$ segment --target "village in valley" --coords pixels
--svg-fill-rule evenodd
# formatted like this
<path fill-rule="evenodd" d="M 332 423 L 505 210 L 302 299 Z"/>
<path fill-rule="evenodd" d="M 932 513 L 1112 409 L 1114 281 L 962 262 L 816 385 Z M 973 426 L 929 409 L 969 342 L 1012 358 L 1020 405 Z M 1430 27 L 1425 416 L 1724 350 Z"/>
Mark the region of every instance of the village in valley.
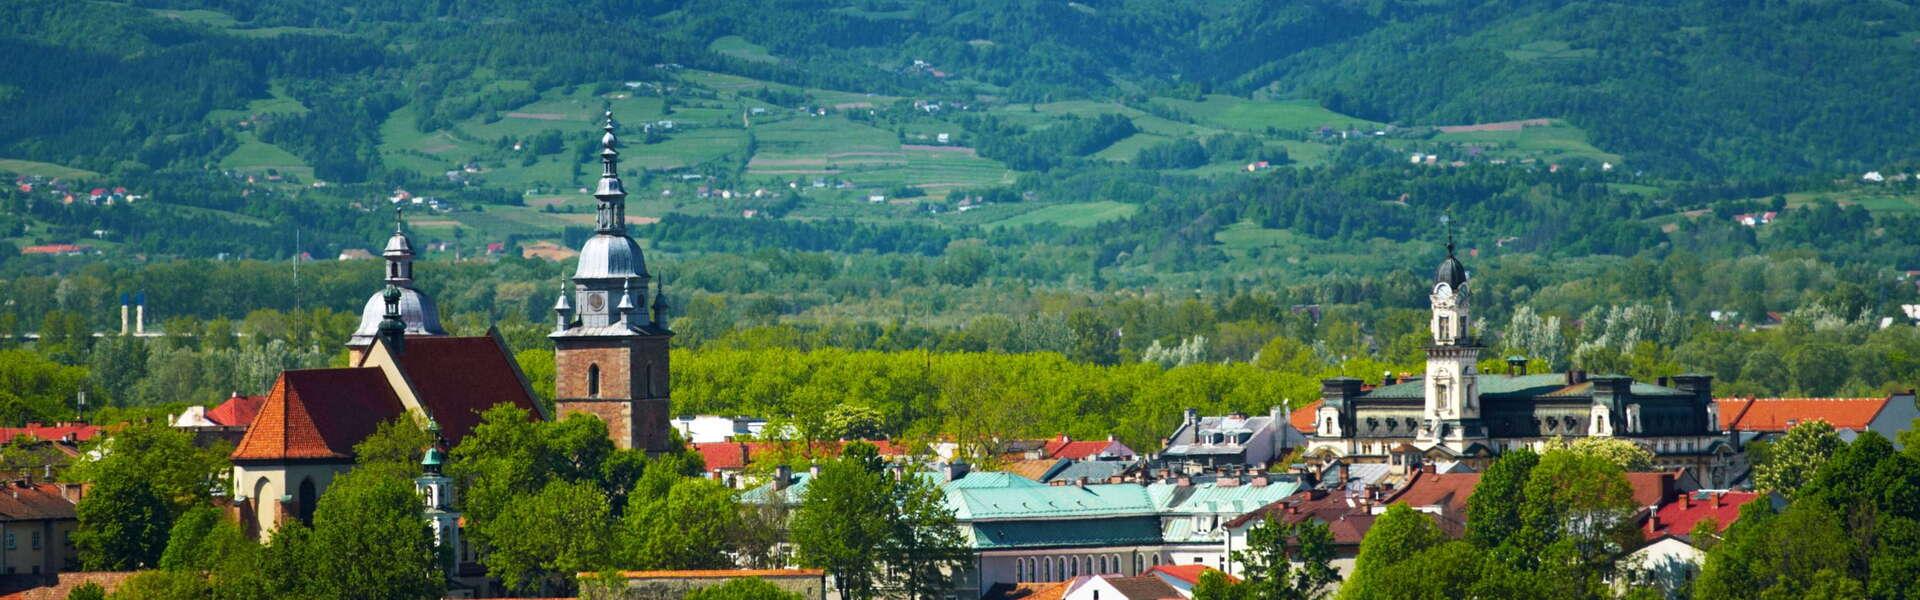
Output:
<path fill-rule="evenodd" d="M 80 462 L 94 469 L 172 434 L 226 454 L 199 510 L 250 542 L 278 547 L 282 528 L 327 528 L 329 489 L 381 469 L 410 474 L 434 580 L 448 597 L 510 597 L 515 590 L 579 590 L 583 597 L 666 598 L 742 580 L 796 597 L 1157 599 L 1219 597 L 1220 589 L 1277 584 L 1310 598 L 1362 583 L 1377 529 L 1428 531 L 1428 545 L 1502 535 L 1485 523 L 1520 507 L 1494 494 L 1568 494 L 1525 501 L 1562 502 L 1558 536 L 1606 541 L 1584 558 L 1601 561 L 1611 589 L 1681 590 L 1698 577 L 1712 547 L 1756 505 L 1778 509 L 1813 476 L 1755 462 L 1754 450 L 1807 452 L 1801 445 L 1907 441 L 1919 414 L 1912 391 L 1869 397 L 1730 397 L 1717 394 L 1712 375 L 1680 374 L 1649 381 L 1576 369 L 1542 373 L 1524 356 L 1493 357 L 1476 336 L 1477 272 L 1448 245 L 1429 282 L 1425 373 L 1387 373 L 1380 379 L 1326 378 L 1311 403 L 1275 403 L 1267 412 L 1185 413 L 1164 422 L 1161 443 L 1135 449 L 1114 436 L 871 438 L 821 438 L 782 418 L 678 414 L 673 403 L 671 308 L 628 219 L 616 119 L 608 112 L 600 142 L 595 233 L 582 244 L 570 282 L 552 303 L 552 405 L 544 405 L 502 335 L 452 336 L 420 282 L 436 276 L 431 265 L 416 271 L 416 250 L 403 218 L 380 251 L 385 268 L 348 339 L 346 367 L 280 371 L 267 394 L 233 396 L 170 415 L 161 433 L 133 424 L 35 423 L 7 429 L 9 466 L 23 467 L 1 500 L 7 573 L 53 584 L 20 590 L 21 597 L 52 597 L 88 586 L 125 586 L 130 574 L 82 570 L 76 548 L 89 494 L 125 494 L 54 474 Z M 514 452 L 550 452 L 579 468 L 620 469 L 618 456 L 645 466 L 626 493 L 638 494 L 661 469 L 670 492 L 661 504 L 630 503 L 619 527 L 690 526 L 692 535 L 720 535 L 656 558 L 572 564 L 554 560 L 570 546 L 521 548 L 492 530 L 512 504 L 555 501 L 524 477 L 548 467 L 503 464 L 540 458 Z M 682 476 L 745 514 L 635 514 L 635 509 L 674 511 L 682 490 Z M 123 298 L 119 336 L 149 336 L 145 300 Z M 514 436 L 542 436 L 543 426 L 573 432 L 514 451 Z M 886 513 L 879 532 L 861 532 L 859 506 Z M 521 573 L 503 573 L 492 552 L 521 552 Z M 183 520 L 161 560 L 174 560 Z"/>

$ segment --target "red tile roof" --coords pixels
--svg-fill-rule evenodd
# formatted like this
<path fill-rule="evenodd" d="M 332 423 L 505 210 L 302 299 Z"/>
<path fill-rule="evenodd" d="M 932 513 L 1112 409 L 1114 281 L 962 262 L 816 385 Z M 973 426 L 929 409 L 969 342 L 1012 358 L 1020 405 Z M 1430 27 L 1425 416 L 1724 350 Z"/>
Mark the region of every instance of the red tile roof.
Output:
<path fill-rule="evenodd" d="M 404 414 L 406 410 L 389 385 L 382 371 L 376 368 L 294 370 L 282 372 L 253 423 L 230 457 L 235 460 L 346 459 L 352 458 L 352 446 L 375 431 L 379 423 Z"/>
<path fill-rule="evenodd" d="M 267 396 L 243 396 L 236 393 L 226 401 L 205 413 L 206 418 L 222 426 L 249 426 L 257 416 L 266 400 Z"/>
<path fill-rule="evenodd" d="M 19 252 L 24 255 L 39 254 L 69 254 L 85 252 L 87 248 L 83 246 L 72 244 L 47 244 L 22 247 Z"/>
<path fill-rule="evenodd" d="M 52 483 L 29 483 L 17 480 L 0 484 L 0 515 L 0 522 L 11 521 L 65 520 L 76 519 L 75 503 L 66 496 L 61 485 Z"/>
<path fill-rule="evenodd" d="M 117 589 L 123 581 L 139 573 L 137 572 L 66 572 L 57 574 L 56 583 L 15 592 L 0 596 L 0 600 L 66 600 L 73 589 L 87 583 L 98 583 L 106 592 L 111 593 Z"/>
<path fill-rule="evenodd" d="M 1717 529 L 1723 531 L 1737 519 L 1742 506 L 1759 498 L 1760 494 L 1752 492 L 1730 492 L 1682 492 L 1674 500 L 1656 510 L 1643 528 L 1644 539 L 1653 540 L 1668 535 L 1688 535 L 1699 522 L 1711 517 L 1717 524 Z"/>
<path fill-rule="evenodd" d="M 1398 492 L 1386 499 L 1386 503 L 1403 503 L 1413 507 L 1440 506 L 1446 516 L 1456 519 L 1465 518 L 1467 501 L 1481 477 L 1481 473 L 1440 473 L 1420 471 Z"/>
<path fill-rule="evenodd" d="M 440 426 L 450 444 L 457 444 L 479 424 L 483 412 L 501 403 L 513 404 L 535 416 L 542 414 L 525 382 L 520 378 L 517 365 L 493 336 L 462 337 L 407 337 L 398 363 L 425 409 Z"/>
<path fill-rule="evenodd" d="M 1085 460 L 1096 456 L 1111 449 L 1117 454 L 1123 451 L 1127 454 L 1131 454 L 1130 450 L 1112 440 L 1074 440 L 1063 434 L 1055 438 L 1048 440 L 1043 447 L 1043 456 L 1047 458 L 1062 458 L 1072 460 Z"/>
<path fill-rule="evenodd" d="M 742 470 L 760 455 L 777 450 L 790 443 L 774 441 L 756 441 L 752 442 L 714 442 L 693 444 L 695 451 L 701 454 L 707 471 Z M 875 446 L 880 456 L 905 456 L 909 454 L 904 447 L 889 440 L 867 440 Z M 837 457 L 848 441 L 816 442 L 814 455 L 825 458 Z"/>
<path fill-rule="evenodd" d="M 1322 400 L 1317 399 L 1295 410 L 1289 416 L 1289 422 L 1296 430 L 1310 435 L 1315 433 L 1317 429 L 1315 425 L 1317 409 L 1321 406 Z"/>
<path fill-rule="evenodd" d="M 758 577 L 762 578 L 777 577 L 824 577 L 824 571 L 820 569 L 713 569 L 711 570 L 678 570 L 620 571 L 619 576 L 630 580 L 635 579 L 739 578 Z M 583 572 L 578 575 L 584 578 L 598 576 L 599 572 Z"/>
<path fill-rule="evenodd" d="M 1197 585 L 1201 576 L 1208 571 L 1217 570 L 1202 564 L 1187 564 L 1185 565 L 1161 565 L 1150 568 L 1146 573 L 1169 577 L 1184 582 L 1189 585 Z M 1231 582 L 1238 582 L 1239 578 L 1229 575 L 1225 577 Z"/>
<path fill-rule="evenodd" d="M 1864 430 L 1892 399 L 1892 397 L 1872 398 L 1724 398 L 1716 399 L 1721 430 L 1733 431 L 1783 432 L 1800 422 L 1814 420 L 1825 420 L 1837 429 Z"/>
<path fill-rule="evenodd" d="M 981 600 L 1060 600 L 1064 595 L 1067 589 L 1067 582 L 1024 582 L 1016 584 L 1008 583 L 998 583 L 991 586 Z"/>
<path fill-rule="evenodd" d="M 37 423 L 28 423 L 23 427 L 0 427 L 0 444 L 22 436 L 30 437 L 43 442 L 61 442 L 76 443 L 90 441 L 99 436 L 103 428 L 99 426 L 84 423 L 73 422 L 48 425 Z"/>
<path fill-rule="evenodd" d="M 1656 506 L 1674 493 L 1678 472 L 1628 472 L 1625 476 L 1633 490 L 1633 499 L 1637 506 L 1645 507 Z"/>

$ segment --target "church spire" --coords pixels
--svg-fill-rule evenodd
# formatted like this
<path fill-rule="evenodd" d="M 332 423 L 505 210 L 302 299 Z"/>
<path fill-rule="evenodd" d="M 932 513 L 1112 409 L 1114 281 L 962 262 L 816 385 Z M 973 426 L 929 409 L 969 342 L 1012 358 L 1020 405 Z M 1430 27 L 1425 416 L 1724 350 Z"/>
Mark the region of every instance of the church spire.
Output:
<path fill-rule="evenodd" d="M 610 110 L 605 113 L 605 122 L 603 128 L 601 159 L 604 168 L 594 195 L 598 199 L 596 226 L 596 233 L 621 235 L 625 233 L 625 210 L 624 199 L 626 195 L 623 184 L 618 175 L 618 153 L 613 114 Z"/>
<path fill-rule="evenodd" d="M 402 352 L 407 324 L 401 319 L 400 310 L 400 302 L 403 294 L 398 286 L 389 284 L 382 295 L 385 306 L 385 314 L 378 327 L 378 336 L 385 340 L 390 350 L 397 355 Z"/>
<path fill-rule="evenodd" d="M 401 287 L 411 287 L 413 278 L 412 273 L 412 266 L 414 255 L 410 240 L 405 233 L 405 223 L 400 205 L 394 207 L 395 229 L 383 250 L 382 255 L 386 261 L 386 283 Z"/>

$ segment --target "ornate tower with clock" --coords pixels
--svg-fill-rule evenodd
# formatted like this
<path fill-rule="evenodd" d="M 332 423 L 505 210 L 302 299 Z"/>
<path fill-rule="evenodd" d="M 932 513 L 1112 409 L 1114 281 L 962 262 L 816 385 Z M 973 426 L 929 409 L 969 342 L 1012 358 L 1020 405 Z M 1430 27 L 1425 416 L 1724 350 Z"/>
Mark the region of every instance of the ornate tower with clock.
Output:
<path fill-rule="evenodd" d="M 647 307 L 650 280 L 641 248 L 626 232 L 624 187 L 617 173 L 618 155 L 614 121 L 610 112 L 606 115 L 601 154 L 603 171 L 594 194 L 597 201 L 595 234 L 584 243 L 569 290 L 563 291 L 555 305 L 556 327 L 549 337 L 555 344 L 556 413 L 586 413 L 605 421 L 615 446 L 657 452 L 669 451 L 669 343 L 673 333 L 667 328 L 665 295 L 656 287 L 650 315 Z"/>
<path fill-rule="evenodd" d="M 1470 441 L 1487 436 L 1482 422 L 1477 367 L 1480 346 L 1472 337 L 1469 319 L 1469 279 L 1466 267 L 1455 257 L 1453 241 L 1449 239 L 1446 257 L 1438 268 L 1430 297 L 1432 343 L 1427 350 L 1428 357 L 1424 387 L 1424 416 L 1419 437 L 1424 441 L 1460 450 Z"/>

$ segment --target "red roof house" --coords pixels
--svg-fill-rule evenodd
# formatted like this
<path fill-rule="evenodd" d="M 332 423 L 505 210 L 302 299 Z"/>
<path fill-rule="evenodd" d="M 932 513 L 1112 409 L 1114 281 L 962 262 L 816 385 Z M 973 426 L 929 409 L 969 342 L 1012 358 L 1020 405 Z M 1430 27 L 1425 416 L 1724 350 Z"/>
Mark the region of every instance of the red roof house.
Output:
<path fill-rule="evenodd" d="M 267 400 L 267 396 L 243 396 L 236 392 L 227 400 L 205 413 L 207 419 L 221 426 L 234 427 L 243 427 L 250 426 Z"/>
<path fill-rule="evenodd" d="M 1103 458 L 1116 459 L 1130 459 L 1136 456 L 1135 452 L 1110 436 L 1105 440 L 1074 440 L 1065 434 L 1047 441 L 1042 449 L 1041 458 L 1059 458 L 1073 460 L 1086 460 Z"/>
<path fill-rule="evenodd" d="M 1883 397 L 1839 398 L 1728 398 L 1716 399 L 1721 430 L 1735 431 L 1782 433 L 1801 422 L 1821 419 L 1841 430 L 1863 431 L 1871 428 L 1883 413 L 1902 408 L 1897 400 L 1905 400 L 1908 409 L 1912 407 L 1912 395 L 1907 394 Z"/>
<path fill-rule="evenodd" d="M 102 427 L 78 422 L 62 422 L 49 425 L 38 423 L 28 423 L 23 427 L 0 427 L 0 443 L 5 443 L 19 437 L 25 436 L 41 442 L 59 442 L 69 444 L 76 444 L 91 441 L 100 435 Z"/>
<path fill-rule="evenodd" d="M 1713 492 L 1703 491 L 1699 492 L 1680 492 L 1672 501 L 1649 513 L 1643 528 L 1644 538 L 1650 541 L 1666 535 L 1690 535 L 1696 525 L 1703 520 L 1711 518 L 1717 525 L 1718 531 L 1723 531 L 1739 518 L 1739 512 L 1742 506 L 1761 497 L 1759 493 L 1749 492 L 1727 491 Z"/>

